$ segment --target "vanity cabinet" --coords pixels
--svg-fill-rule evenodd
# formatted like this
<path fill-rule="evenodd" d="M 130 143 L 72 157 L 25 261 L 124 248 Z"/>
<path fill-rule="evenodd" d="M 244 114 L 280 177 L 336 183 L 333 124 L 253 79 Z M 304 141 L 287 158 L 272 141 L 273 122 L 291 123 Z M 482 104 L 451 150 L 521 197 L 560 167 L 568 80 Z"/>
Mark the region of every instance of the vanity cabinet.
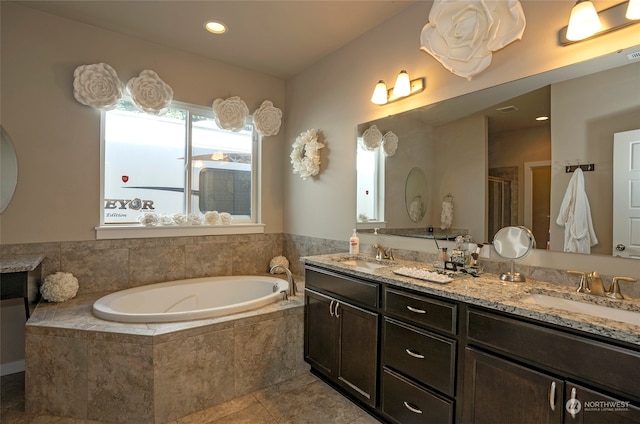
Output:
<path fill-rule="evenodd" d="M 468 343 L 464 355 L 464 401 L 462 421 L 466 423 L 489 423 L 499 416 L 507 422 L 532 423 L 640 423 L 640 410 L 637 406 L 640 398 L 640 353 L 634 350 L 509 317 L 482 310 L 470 308 L 467 314 Z"/>
<path fill-rule="evenodd" d="M 457 338 L 456 340 L 457 305 L 452 303 L 402 290 L 384 287 L 384 318 L 382 338 L 382 358 L 381 411 L 389 421 L 399 423 L 452 423 L 454 418 Z"/>
<path fill-rule="evenodd" d="M 378 284 L 340 276 L 333 273 L 307 269 L 305 281 L 305 360 L 317 371 L 367 405 L 375 407 L 377 398 L 379 314 L 377 310 L 379 288 Z"/>

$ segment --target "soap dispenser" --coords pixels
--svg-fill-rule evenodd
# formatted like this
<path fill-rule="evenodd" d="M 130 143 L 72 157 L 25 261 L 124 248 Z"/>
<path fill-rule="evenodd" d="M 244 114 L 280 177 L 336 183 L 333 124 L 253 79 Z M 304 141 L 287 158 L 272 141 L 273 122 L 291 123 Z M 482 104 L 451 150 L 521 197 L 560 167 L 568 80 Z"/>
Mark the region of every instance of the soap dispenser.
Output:
<path fill-rule="evenodd" d="M 359 237 L 357 236 L 356 229 L 353 229 L 353 233 L 349 241 L 349 254 L 354 255 L 358 255 L 359 253 Z"/>

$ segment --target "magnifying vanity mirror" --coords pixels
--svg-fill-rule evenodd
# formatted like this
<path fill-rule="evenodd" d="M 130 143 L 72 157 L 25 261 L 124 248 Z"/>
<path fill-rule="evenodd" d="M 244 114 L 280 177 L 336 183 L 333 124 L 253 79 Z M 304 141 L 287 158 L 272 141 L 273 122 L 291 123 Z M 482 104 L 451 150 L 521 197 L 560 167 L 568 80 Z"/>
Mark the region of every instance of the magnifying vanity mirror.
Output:
<path fill-rule="evenodd" d="M 594 167 L 584 175 L 585 186 L 598 243 L 589 250 L 591 254 L 631 257 L 629 248 L 616 252 L 615 245 L 631 246 L 640 234 L 633 236 L 628 230 L 631 217 L 625 221 L 614 218 L 616 190 L 625 190 L 628 185 L 615 183 L 614 171 L 624 167 L 614 162 L 614 134 L 633 132 L 640 127 L 640 59 L 634 59 L 632 53 L 640 50 L 640 45 L 591 60 L 360 124 L 357 129 L 359 137 L 374 124 L 382 132 L 393 131 L 399 138 L 398 148 L 394 156 L 383 158 L 376 182 L 381 186 L 360 191 L 360 151 L 358 157 L 357 227 L 359 231 L 380 226 L 382 234 L 424 238 L 424 228 L 439 228 L 443 197 L 451 193 L 454 200 L 454 214 L 451 228 L 468 235 L 476 242 L 488 242 L 502 227 L 521 226 L 529 227 L 537 240 L 549 240 L 548 251 L 565 252 L 564 227 L 555 223 L 572 175 L 567 169 L 590 164 Z M 398 198 L 406 181 L 406 171 L 417 167 L 424 173 L 427 195 L 422 220 L 414 221 L 406 212 L 410 199 Z M 371 220 L 361 213 L 362 198 L 378 206 L 378 216 Z M 616 222 L 626 223 L 627 231 L 620 231 L 628 240 L 617 240 Z M 373 202 L 370 193 L 376 193 L 381 197 Z M 535 120 L 545 115 L 548 120 Z M 640 147 L 640 135 L 635 142 Z M 548 248 L 542 242 L 539 249 Z"/>
<path fill-rule="evenodd" d="M 522 274 L 514 271 L 514 261 L 526 256 L 536 245 L 534 236 L 529 229 L 519 226 L 508 226 L 498 230 L 493 240 L 493 245 L 497 254 L 503 258 L 510 260 L 511 268 L 510 272 L 503 273 L 500 278 L 502 281 L 517 282 L 524 282 L 525 278 Z"/>
<path fill-rule="evenodd" d="M 17 183 L 18 171 L 18 165 L 15 150 L 11 139 L 2 126 L 0 126 L 0 210 L 0 214 L 3 213 L 13 197 Z"/>

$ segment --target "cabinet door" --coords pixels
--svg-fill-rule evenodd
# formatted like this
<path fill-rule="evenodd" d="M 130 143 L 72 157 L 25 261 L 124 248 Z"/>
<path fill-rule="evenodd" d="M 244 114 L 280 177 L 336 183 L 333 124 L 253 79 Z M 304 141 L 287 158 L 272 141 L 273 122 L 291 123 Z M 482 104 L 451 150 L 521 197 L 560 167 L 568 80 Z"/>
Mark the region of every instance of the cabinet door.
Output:
<path fill-rule="evenodd" d="M 333 376 L 336 372 L 336 360 L 338 341 L 338 329 L 337 322 L 333 310 L 337 301 L 331 298 L 307 289 L 305 292 L 305 341 L 304 346 L 305 360 L 314 368 L 328 376 Z"/>
<path fill-rule="evenodd" d="M 562 423 L 564 407 L 562 398 L 563 394 L 563 382 L 541 373 L 475 350 L 468 347 L 465 351 L 465 361 L 463 423 L 492 424 L 497 422 L 527 424 Z"/>
<path fill-rule="evenodd" d="M 378 337 L 379 315 L 375 313 L 347 304 L 340 302 L 334 310 L 339 320 L 340 333 L 338 355 L 338 373 L 337 377 L 341 385 L 348 389 L 364 402 L 375 407 L 376 399 Z"/>
<path fill-rule="evenodd" d="M 627 401 L 611 397 L 567 381 L 565 397 L 567 401 L 565 411 L 565 423 L 586 424 L 636 424 L 640 423 L 640 408 L 631 404 Z"/>

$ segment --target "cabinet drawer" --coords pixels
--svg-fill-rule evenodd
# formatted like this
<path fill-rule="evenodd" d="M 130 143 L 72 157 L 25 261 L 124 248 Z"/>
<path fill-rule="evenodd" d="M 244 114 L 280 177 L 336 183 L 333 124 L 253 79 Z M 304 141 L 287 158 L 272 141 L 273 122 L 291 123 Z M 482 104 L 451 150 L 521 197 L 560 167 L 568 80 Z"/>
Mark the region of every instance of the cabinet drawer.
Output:
<path fill-rule="evenodd" d="M 453 419 L 453 401 L 441 397 L 423 389 L 389 370 L 384 369 L 382 379 L 382 400 L 381 405 L 383 413 L 394 422 L 403 424 L 420 423 L 451 423 Z"/>
<path fill-rule="evenodd" d="M 379 305 L 379 297 L 380 286 L 376 283 L 359 280 L 333 273 L 329 271 L 324 271 L 314 270 L 307 267 L 305 274 L 305 287 L 314 289 L 330 293 L 357 303 L 364 306 L 377 309 Z"/>
<path fill-rule="evenodd" d="M 457 308 L 455 304 L 388 288 L 385 291 L 385 311 L 386 313 L 418 325 L 445 331 L 452 334 L 456 334 L 457 326 L 456 324 Z"/>
<path fill-rule="evenodd" d="M 583 381 L 590 381 L 593 385 L 612 389 L 631 397 L 636 401 L 640 401 L 640 353 L 629 349 L 525 322 L 480 310 L 469 310 L 468 315 L 468 338 L 471 343 L 478 344 L 530 363 L 539 364 L 549 369 L 555 370 L 563 375 L 574 376 Z"/>
<path fill-rule="evenodd" d="M 456 342 L 403 324 L 387 318 L 384 323 L 383 356 L 385 365 L 441 392 L 454 397 Z"/>

